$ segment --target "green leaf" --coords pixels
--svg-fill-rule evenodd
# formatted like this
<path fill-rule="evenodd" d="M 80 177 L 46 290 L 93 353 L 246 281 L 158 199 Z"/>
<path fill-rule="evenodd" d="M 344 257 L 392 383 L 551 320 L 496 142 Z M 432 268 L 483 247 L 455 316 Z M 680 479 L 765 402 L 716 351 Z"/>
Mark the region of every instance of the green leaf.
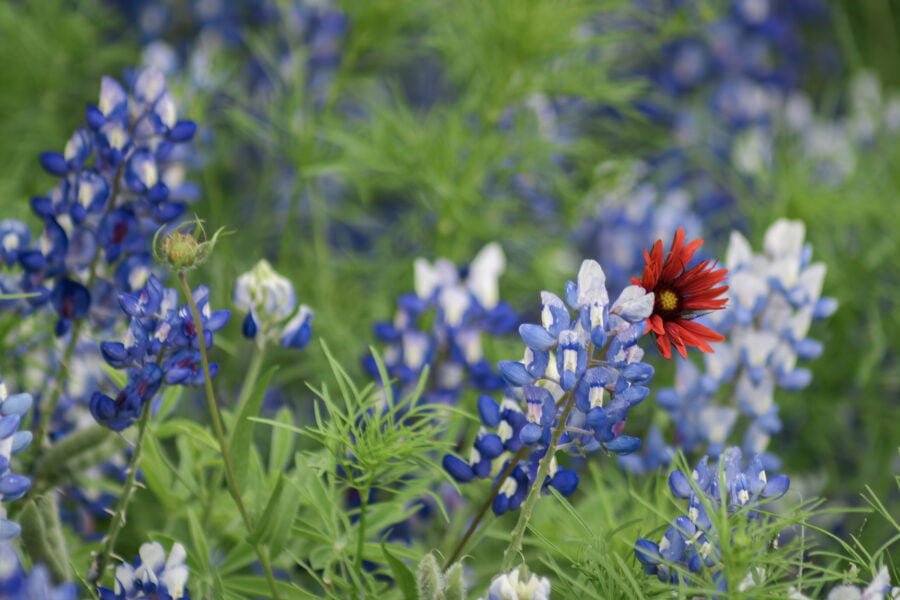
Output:
<path fill-rule="evenodd" d="M 149 489 L 163 505 L 170 509 L 178 507 L 171 505 L 178 500 L 171 495 L 172 479 L 165 461 L 162 456 L 162 451 L 156 438 L 152 435 L 147 435 L 144 440 L 142 452 L 140 468 Z"/>
<path fill-rule="evenodd" d="M 43 563 L 48 567 L 56 580 L 61 581 L 71 580 L 72 576 L 67 549 L 59 517 L 59 510 L 56 500 L 55 492 L 51 491 L 28 501 L 19 516 L 22 528 L 22 541 L 28 554 L 34 563 Z"/>
<path fill-rule="evenodd" d="M 126 387 L 128 377 L 125 371 L 118 370 L 110 366 L 104 362 L 102 365 L 104 371 L 111 381 L 120 389 Z"/>
<path fill-rule="evenodd" d="M 161 439 L 165 439 L 182 434 L 204 445 L 217 452 L 220 450 L 216 439 L 210 431 L 194 422 L 186 419 L 172 419 L 154 428 L 154 433 L 157 438 Z"/>
<path fill-rule="evenodd" d="M 405 599 L 408 600 L 415 600 L 418 598 L 416 582 L 416 578 L 406 564 L 397 558 L 388 550 L 388 547 L 383 541 L 381 546 L 384 557 L 390 567 L 395 580 Z"/>
<path fill-rule="evenodd" d="M 449 570 L 446 574 L 445 579 L 445 587 L 444 592 L 447 600 L 465 600 L 465 584 L 461 562 L 456 562 Z"/>
<path fill-rule="evenodd" d="M 103 446 L 118 441 L 116 434 L 110 430 L 98 425 L 92 425 L 66 437 L 49 448 L 36 466 L 36 476 L 48 484 L 54 483 L 64 474 L 78 471 L 77 465 L 82 458 Z M 92 465 L 97 463 L 92 461 Z"/>
<path fill-rule="evenodd" d="M 274 427 L 272 431 L 271 443 L 269 455 L 269 473 L 282 472 L 292 455 L 294 443 L 294 435 L 289 429 L 282 427 Z M 279 410 L 275 420 L 285 425 L 292 425 L 293 421 L 292 412 L 285 407 Z"/>
<path fill-rule="evenodd" d="M 250 448 L 253 438 L 254 423 L 250 418 L 255 417 L 259 414 L 264 395 L 274 374 L 278 367 L 272 367 L 259 379 L 237 418 L 229 440 L 229 450 L 234 462 L 235 476 L 239 489 L 245 489 L 246 480 L 249 463 Z"/>
<path fill-rule="evenodd" d="M 284 494 L 286 478 L 281 474 L 270 496 L 262 516 L 253 533 L 247 540 L 252 544 L 264 544 L 268 546 L 272 553 L 273 558 L 277 558 L 284 547 L 291 532 L 293 522 L 299 507 L 298 494 Z"/>

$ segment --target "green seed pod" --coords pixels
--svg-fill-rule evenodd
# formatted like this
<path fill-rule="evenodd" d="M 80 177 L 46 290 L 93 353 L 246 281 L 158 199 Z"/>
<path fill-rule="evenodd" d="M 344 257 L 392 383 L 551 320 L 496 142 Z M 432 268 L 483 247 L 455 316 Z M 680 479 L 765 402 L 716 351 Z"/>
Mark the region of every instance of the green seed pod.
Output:
<path fill-rule="evenodd" d="M 178 272 L 192 269 L 204 263 L 211 254 L 219 237 L 224 232 L 223 227 L 216 231 L 211 238 L 207 237 L 201 221 L 195 217 L 194 221 L 185 223 L 163 234 L 162 229 L 157 231 L 152 244 L 155 261 L 168 266 L 171 270 Z"/>
<path fill-rule="evenodd" d="M 421 600 L 445 600 L 445 596 L 443 590 L 444 585 L 442 572 L 438 563 L 433 554 L 429 553 L 421 561 L 418 568 L 417 579 L 417 584 L 418 598 Z"/>
<path fill-rule="evenodd" d="M 461 563 L 457 562 L 448 570 L 445 576 L 445 585 L 444 592 L 447 600 L 465 600 L 465 584 L 463 576 L 463 572 Z"/>

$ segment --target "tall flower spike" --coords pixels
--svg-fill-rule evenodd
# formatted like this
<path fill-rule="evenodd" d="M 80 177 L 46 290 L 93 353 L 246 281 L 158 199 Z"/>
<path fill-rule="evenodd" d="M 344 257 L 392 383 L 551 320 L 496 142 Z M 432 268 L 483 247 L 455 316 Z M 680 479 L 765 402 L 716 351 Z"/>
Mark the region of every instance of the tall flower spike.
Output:
<path fill-rule="evenodd" d="M 663 244 L 661 240 L 657 240 L 649 253 L 645 251 L 644 256 L 646 265 L 641 279 L 632 278 L 633 283 L 654 294 L 653 312 L 648 320 L 645 332 L 654 332 L 660 353 L 666 358 L 671 358 L 673 345 L 682 358 L 687 356 L 687 347 L 696 347 L 705 352 L 713 352 L 708 342 L 719 342 L 725 339 L 721 334 L 692 320 L 708 311 L 723 309 L 728 299 L 722 295 L 729 289 L 723 283 L 727 275 L 727 269 L 717 269 L 715 264 L 706 259 L 689 267 L 693 255 L 703 243 L 703 239 L 696 239 L 685 245 L 685 231 L 680 227 L 675 234 L 669 254 L 663 260 Z"/>

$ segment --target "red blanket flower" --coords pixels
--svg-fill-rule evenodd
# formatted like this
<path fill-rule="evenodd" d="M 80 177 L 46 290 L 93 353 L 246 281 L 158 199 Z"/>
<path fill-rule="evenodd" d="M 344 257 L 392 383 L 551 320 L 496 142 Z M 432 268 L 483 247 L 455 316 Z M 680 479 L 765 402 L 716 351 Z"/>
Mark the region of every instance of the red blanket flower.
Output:
<path fill-rule="evenodd" d="M 708 342 L 717 342 L 725 339 L 721 334 L 692 320 L 708 311 L 723 309 L 728 299 L 722 295 L 729 289 L 723 283 L 727 275 L 727 269 L 717 269 L 716 264 L 706 259 L 688 269 L 688 265 L 696 251 L 703 243 L 703 239 L 696 239 L 685 245 L 685 233 L 683 228 L 678 228 L 668 255 L 663 261 L 663 242 L 657 239 L 650 253 L 644 250 L 645 267 L 641 279 L 632 278 L 632 283 L 654 293 L 654 309 L 648 320 L 646 332 L 654 332 L 660 353 L 666 358 L 672 358 L 672 344 L 682 357 L 687 357 L 687 347 L 696 347 L 705 352 L 713 352 Z"/>

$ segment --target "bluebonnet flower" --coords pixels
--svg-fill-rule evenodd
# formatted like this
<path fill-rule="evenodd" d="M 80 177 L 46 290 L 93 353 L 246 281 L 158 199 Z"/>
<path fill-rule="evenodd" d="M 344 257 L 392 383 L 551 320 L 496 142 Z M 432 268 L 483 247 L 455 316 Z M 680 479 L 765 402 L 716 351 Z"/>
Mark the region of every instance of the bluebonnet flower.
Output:
<path fill-rule="evenodd" d="M 294 288 L 290 281 L 277 273 L 266 260 L 261 260 L 251 270 L 239 276 L 235 283 L 233 294 L 233 301 L 236 307 L 247 312 L 242 324 L 242 334 L 249 339 L 255 339 L 258 346 L 263 349 L 269 341 L 279 339 L 282 346 L 301 349 L 307 345 L 311 337 L 313 312 L 308 306 L 302 304 L 297 310 Z"/>
<path fill-rule="evenodd" d="M 718 584 L 725 588 L 727 584 L 717 571 L 720 559 L 718 544 L 719 534 L 714 524 L 716 520 L 710 512 L 723 511 L 733 514 L 742 510 L 750 522 L 760 518 L 757 509 L 766 502 L 785 494 L 791 483 L 786 475 L 768 476 L 758 455 L 745 465 L 740 448 L 730 447 L 723 452 L 718 465 L 709 465 L 708 457 L 700 459 L 690 476 L 677 469 L 669 477 L 670 492 L 677 498 L 688 500 L 687 514 L 679 515 L 666 530 L 659 544 L 643 538 L 635 542 L 635 553 L 647 574 L 656 575 L 661 581 L 676 584 L 680 581 L 690 583 L 690 574 L 706 570 L 713 572 Z"/>
<path fill-rule="evenodd" d="M 25 570 L 17 553 L 11 546 L 4 542 L 0 542 L 0 597 L 6 600 L 75 600 L 78 596 L 78 591 L 76 585 L 68 582 L 57 586 L 53 585 L 49 571 L 42 565 L 36 565 L 29 571 Z"/>
<path fill-rule="evenodd" d="M 891 585 L 890 576 L 887 566 L 882 566 L 870 583 L 864 588 L 850 584 L 836 586 L 830 590 L 826 600 L 900 600 L 900 587 Z M 789 600 L 811 600 L 794 588 L 790 588 Z M 851 571 L 856 571 L 855 564 Z"/>
<path fill-rule="evenodd" d="M 29 445 L 33 437 L 30 431 L 19 431 L 22 418 L 31 411 L 32 397 L 27 393 L 9 394 L 5 384 L 0 377 L 0 501 L 5 502 L 15 501 L 26 494 L 32 482 L 27 476 L 15 473 L 11 469 L 11 460 L 13 455 L 19 452 Z M 18 536 L 20 532 L 19 525 L 7 519 L 5 510 L 0 504 L 0 540 L 7 540 Z"/>
<path fill-rule="evenodd" d="M 104 358 L 114 368 L 129 370 L 128 383 L 114 399 L 98 391 L 93 394 L 90 401 L 90 411 L 98 422 L 117 431 L 127 428 L 138 418 L 145 403 L 153 398 L 162 384 L 202 385 L 203 379 L 199 347 L 202 342 L 208 350 L 213 344 L 213 333 L 225 325 L 231 313 L 227 310 L 212 311 L 209 305 L 209 288 L 200 285 L 192 294 L 203 321 L 198 328 L 187 305 L 178 306 L 178 293 L 166 287 L 152 274 L 142 289 L 135 293 L 122 293 L 119 298 L 121 308 L 131 321 L 123 342 L 103 342 L 100 349 Z M 209 368 L 214 377 L 218 367 L 213 363 Z"/>
<path fill-rule="evenodd" d="M 551 292 L 542 292 L 542 324 L 523 324 L 518 331 L 527 348 L 522 362 L 502 361 L 499 369 L 509 385 L 499 406 L 490 396 L 482 396 L 478 402 L 479 415 L 484 426 L 478 435 L 468 462 L 450 453 L 443 458 L 444 467 L 457 481 L 464 482 L 475 478 L 504 477 L 493 504 L 493 511 L 498 514 L 517 509 L 524 500 L 537 475 L 539 463 L 549 450 L 555 454 L 560 448 L 575 454 L 585 454 L 602 448 L 610 452 L 625 454 L 638 450 L 639 439 L 622 434 L 629 409 L 643 400 L 650 391 L 645 385 L 653 376 L 653 367 L 642 362 L 643 350 L 637 345 L 654 305 L 653 295 L 638 286 L 627 287 L 611 307 L 605 284 L 605 276 L 599 264 L 591 260 L 583 262 L 576 282 L 568 282 L 564 301 Z M 577 473 L 558 465 L 554 457 L 548 479 L 540 485 L 551 485 L 566 496 L 578 487 Z M 548 448 L 554 427 L 565 427 L 557 448 Z"/>
<path fill-rule="evenodd" d="M 178 543 L 174 543 L 167 557 L 164 548 L 158 542 L 144 543 L 139 550 L 139 556 L 133 564 L 123 563 L 116 568 L 114 590 L 99 588 L 100 600 L 189 600 L 190 596 L 187 584 L 189 572 L 185 564 L 186 554 L 184 547 Z"/>
<path fill-rule="evenodd" d="M 549 579 L 528 572 L 527 567 L 521 566 L 507 573 L 501 574 L 492 579 L 487 595 L 481 600 L 549 600 L 551 591 L 551 584 Z"/>
<path fill-rule="evenodd" d="M 27 304 L 33 308 L 49 301 L 58 316 L 56 335 L 66 335 L 74 321 L 86 318 L 94 307 L 112 303 L 116 287 L 106 279 L 127 266 L 130 256 L 149 253 L 152 233 L 182 214 L 195 189 L 183 181 L 184 169 L 179 160 L 179 148 L 193 137 L 197 125 L 187 120 L 178 120 L 174 103 L 159 71 L 146 68 L 135 75 L 129 91 L 109 76 L 102 79 L 99 103 L 87 108 L 86 122 L 68 141 L 63 152 L 44 152 L 39 159 L 45 170 L 59 179 L 57 187 L 47 194 L 31 199 L 32 211 L 42 220 L 45 228 L 32 247 L 25 247 L 29 235 L 7 220 L 0 229 L 7 248 L 0 257 L 6 262 L 16 258 L 24 271 L 19 291 L 39 294 Z M 128 279 L 127 273 L 116 273 L 116 280 Z"/>
<path fill-rule="evenodd" d="M 398 310 L 392 323 L 376 323 L 372 329 L 380 341 L 390 344 L 383 354 L 388 376 L 397 380 L 400 387 L 409 388 L 415 385 L 426 365 L 431 368 L 431 383 L 425 394 L 425 401 L 448 402 L 456 399 L 467 382 L 481 391 L 493 391 L 503 387 L 503 381 L 483 355 L 482 334 L 502 335 L 511 333 L 519 319 L 509 305 L 499 300 L 498 279 L 505 267 L 505 257 L 499 245 L 494 243 L 484 247 L 466 269 L 459 269 L 448 260 L 441 259 L 432 264 L 421 258 L 415 262 L 415 293 L 402 296 L 398 302 Z M 373 356 L 367 356 L 363 363 L 370 376 L 380 379 Z M 421 323 L 426 322 L 433 317 L 429 329 L 423 329 Z"/>

